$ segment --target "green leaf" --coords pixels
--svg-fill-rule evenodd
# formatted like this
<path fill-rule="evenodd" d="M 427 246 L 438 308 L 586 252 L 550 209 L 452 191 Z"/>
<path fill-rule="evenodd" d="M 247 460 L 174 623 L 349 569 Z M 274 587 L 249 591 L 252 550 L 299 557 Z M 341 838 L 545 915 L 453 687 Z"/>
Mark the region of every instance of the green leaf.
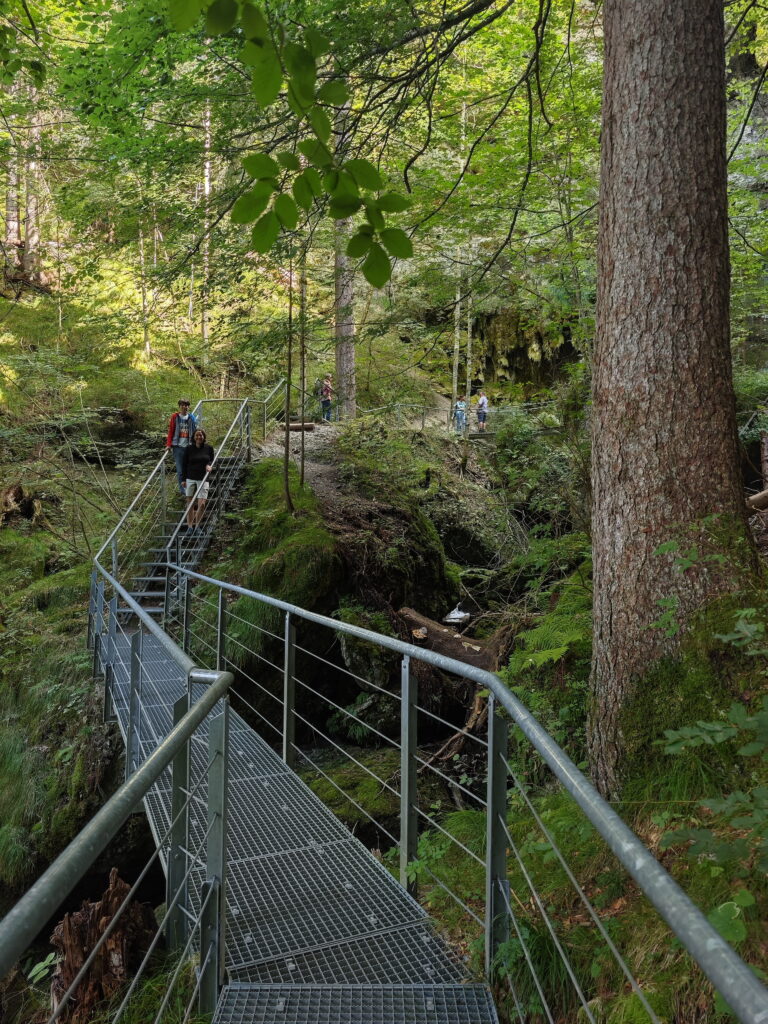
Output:
<path fill-rule="evenodd" d="M 310 124 L 315 134 L 321 142 L 327 143 L 331 134 L 331 123 L 326 113 L 319 107 L 314 107 L 309 111 L 308 118 Z"/>
<path fill-rule="evenodd" d="M 391 256 L 406 259 L 413 257 L 413 247 L 411 241 L 407 235 L 402 229 L 396 228 L 390 228 L 380 231 L 380 239 Z"/>
<path fill-rule="evenodd" d="M 250 40 L 257 40 L 262 42 L 266 42 L 270 40 L 270 35 L 268 22 L 262 12 L 252 4 L 246 3 L 242 6 L 241 17 L 241 25 L 246 38 Z"/>
<path fill-rule="evenodd" d="M 747 929 L 741 917 L 741 911 L 735 902 L 727 902 L 710 911 L 707 917 L 710 923 L 727 942 L 738 943 L 744 940 L 747 934 Z"/>
<path fill-rule="evenodd" d="M 290 76 L 302 85 L 311 88 L 313 92 L 316 79 L 316 64 L 312 53 L 304 47 L 294 42 L 288 42 L 283 48 L 283 57 Z"/>
<path fill-rule="evenodd" d="M 245 224 L 253 222 L 266 208 L 274 188 L 273 181 L 259 181 L 250 191 L 239 197 L 232 208 L 231 217 L 232 222 L 238 224 Z"/>
<path fill-rule="evenodd" d="M 232 29 L 237 19 L 238 7 L 236 0 L 215 0 L 206 11 L 206 30 L 209 35 L 223 35 Z"/>
<path fill-rule="evenodd" d="M 342 170 L 338 172 L 333 172 L 335 179 L 332 183 L 327 174 L 324 178 L 324 184 L 330 194 L 333 201 L 344 202 L 354 199 L 359 199 L 359 191 L 356 182 L 346 171 Z"/>
<path fill-rule="evenodd" d="M 289 107 L 298 118 L 302 119 L 307 115 L 307 111 L 314 105 L 314 95 L 305 93 L 298 89 L 295 80 L 289 80 L 287 94 Z"/>
<path fill-rule="evenodd" d="M 280 223 L 274 210 L 270 210 L 261 217 L 252 230 L 252 246 L 257 252 L 264 253 L 269 251 L 278 237 L 280 230 Z"/>
<path fill-rule="evenodd" d="M 274 207 L 274 210 L 282 226 L 288 230 L 292 230 L 296 228 L 298 221 L 298 210 L 297 205 L 293 198 L 286 194 L 282 194 L 277 197 Z"/>
<path fill-rule="evenodd" d="M 244 48 L 253 46 L 257 52 L 252 56 L 249 50 L 250 64 L 252 71 L 252 91 L 259 106 L 266 109 L 279 95 L 283 80 L 282 68 L 275 47 L 270 43 L 260 46 L 254 43 L 248 43 Z"/>
<path fill-rule="evenodd" d="M 377 169 L 369 161 L 362 159 L 349 159 L 343 166 L 353 177 L 360 187 L 370 190 L 380 190 L 383 186 L 383 181 Z"/>
<path fill-rule="evenodd" d="M 380 211 L 389 212 L 399 212 L 405 210 L 411 205 L 409 199 L 397 193 L 391 192 L 387 192 L 377 200 Z"/>
<path fill-rule="evenodd" d="M 337 106 L 343 105 L 349 97 L 349 92 L 344 82 L 340 79 L 333 79 L 323 84 L 317 92 L 318 99 L 326 103 Z"/>
<path fill-rule="evenodd" d="M 293 153 L 288 151 L 284 151 L 277 154 L 277 159 L 281 166 L 289 170 L 297 171 L 301 169 L 301 163 L 298 157 Z"/>
<path fill-rule="evenodd" d="M 757 741 L 752 741 L 739 748 L 737 753 L 742 756 L 753 756 L 764 752 L 766 748 L 765 742 Z"/>
<path fill-rule="evenodd" d="M 169 0 L 169 15 L 172 26 L 178 31 L 187 31 L 194 26 L 202 10 L 202 0 Z"/>
<path fill-rule="evenodd" d="M 738 906 L 743 908 L 755 905 L 755 898 L 747 889 L 741 889 L 733 897 L 734 901 Z"/>
<path fill-rule="evenodd" d="M 310 27 L 304 30 L 304 37 L 307 48 L 315 59 L 329 52 L 330 48 L 330 42 L 326 36 Z"/>
<path fill-rule="evenodd" d="M 385 229 L 385 220 L 377 204 L 370 201 L 365 201 L 366 214 L 366 218 L 375 230 L 379 231 Z"/>
<path fill-rule="evenodd" d="M 306 180 L 315 198 L 322 196 L 323 190 L 321 177 L 317 169 L 309 167 L 303 172 L 303 176 Z"/>
<path fill-rule="evenodd" d="M 391 266 L 388 258 L 384 250 L 379 244 L 374 242 L 362 267 L 363 274 L 368 282 L 377 289 L 383 287 L 391 277 Z"/>
<path fill-rule="evenodd" d="M 341 199 L 332 199 L 328 208 L 328 216 L 336 220 L 344 220 L 349 218 L 361 208 L 362 204 L 362 200 L 349 197 L 345 197 Z"/>
<path fill-rule="evenodd" d="M 312 164 L 319 167 L 326 167 L 332 165 L 332 157 L 326 146 L 320 140 L 306 140 L 298 143 L 298 149 L 307 159 Z"/>
<path fill-rule="evenodd" d="M 303 210 L 307 211 L 311 208 L 313 201 L 313 195 L 312 190 L 307 179 L 307 173 L 305 172 L 295 178 L 292 187 L 293 196 L 296 202 Z"/>
<path fill-rule="evenodd" d="M 373 243 L 372 237 L 368 234 L 358 232 L 350 238 L 347 246 L 346 253 L 349 258 L 356 259 L 362 257 L 369 251 Z"/>
<path fill-rule="evenodd" d="M 264 153 L 256 153 L 245 157 L 242 162 L 245 170 L 252 178 L 259 179 L 271 179 L 276 177 L 281 172 L 278 163 L 271 157 Z"/>

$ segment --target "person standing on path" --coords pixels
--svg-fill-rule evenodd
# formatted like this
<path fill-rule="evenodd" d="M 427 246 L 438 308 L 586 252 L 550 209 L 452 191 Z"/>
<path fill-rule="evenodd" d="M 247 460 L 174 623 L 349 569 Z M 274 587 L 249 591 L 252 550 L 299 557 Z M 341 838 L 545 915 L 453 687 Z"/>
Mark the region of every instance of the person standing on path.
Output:
<path fill-rule="evenodd" d="M 480 390 L 477 406 L 477 412 L 478 432 L 486 432 L 486 425 L 488 405 L 488 399 L 484 391 Z"/>
<path fill-rule="evenodd" d="M 332 374 L 327 374 L 323 383 L 321 393 L 322 419 L 330 423 L 331 417 L 331 410 L 334 391 Z"/>
<path fill-rule="evenodd" d="M 209 482 L 203 478 L 212 471 L 215 456 L 212 446 L 208 445 L 205 431 L 199 428 L 194 433 L 192 444 L 187 446 L 184 452 L 183 470 L 187 504 L 187 530 L 195 530 L 202 518 L 209 491 Z"/>
<path fill-rule="evenodd" d="M 466 421 L 466 403 L 464 395 L 459 395 L 453 410 L 453 414 L 455 430 L 457 434 L 463 434 L 465 429 Z"/>
<path fill-rule="evenodd" d="M 166 448 L 171 448 L 174 458 L 179 491 L 183 498 L 185 494 L 184 481 L 184 462 L 185 450 L 189 446 L 198 424 L 193 414 L 189 411 L 190 401 L 184 398 L 178 402 L 179 411 L 173 414 L 170 419 L 166 443 Z"/>

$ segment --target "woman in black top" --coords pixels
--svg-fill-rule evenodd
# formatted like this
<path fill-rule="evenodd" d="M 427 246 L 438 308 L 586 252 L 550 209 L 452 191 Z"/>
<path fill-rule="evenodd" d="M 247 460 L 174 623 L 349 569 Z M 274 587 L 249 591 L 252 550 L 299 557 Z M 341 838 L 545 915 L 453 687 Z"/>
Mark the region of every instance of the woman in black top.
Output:
<path fill-rule="evenodd" d="M 193 436 L 193 443 L 185 448 L 183 470 L 187 503 L 187 524 L 188 530 L 193 530 L 200 524 L 208 495 L 209 487 L 208 481 L 203 482 L 205 476 L 211 472 L 214 460 L 214 452 L 212 447 L 206 443 L 206 432 L 198 427 Z"/>

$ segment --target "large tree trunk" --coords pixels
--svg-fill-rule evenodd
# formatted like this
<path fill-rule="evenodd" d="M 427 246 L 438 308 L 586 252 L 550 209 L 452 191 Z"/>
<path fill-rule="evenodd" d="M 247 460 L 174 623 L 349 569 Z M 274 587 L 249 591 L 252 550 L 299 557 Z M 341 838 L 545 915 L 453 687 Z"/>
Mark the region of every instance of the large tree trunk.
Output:
<path fill-rule="evenodd" d="M 678 639 L 651 625 L 660 616 L 660 599 L 677 600 L 677 621 L 684 627 L 692 612 L 728 584 L 728 574 L 711 562 L 701 561 L 683 573 L 674 566 L 674 554 L 653 555 L 660 543 L 678 538 L 685 549 L 704 543 L 703 519 L 719 512 L 723 534 L 744 530 L 744 502 L 740 479 L 729 342 L 729 274 L 726 199 L 724 41 L 722 0 L 605 0 L 605 54 L 597 313 L 593 392 L 593 452 L 594 644 L 589 742 L 594 777 L 605 795 L 618 791 L 623 744 L 622 713 L 638 681 L 656 658 L 674 652 Z"/>

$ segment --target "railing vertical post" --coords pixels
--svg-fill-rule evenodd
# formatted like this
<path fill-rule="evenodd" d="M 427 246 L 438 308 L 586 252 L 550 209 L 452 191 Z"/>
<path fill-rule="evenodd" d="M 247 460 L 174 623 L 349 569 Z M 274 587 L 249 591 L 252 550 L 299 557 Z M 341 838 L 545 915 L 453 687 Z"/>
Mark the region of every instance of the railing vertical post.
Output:
<path fill-rule="evenodd" d="M 187 891 L 182 892 L 177 902 L 171 907 L 173 899 L 181 888 L 186 871 L 186 855 L 184 851 L 189 849 L 188 841 L 189 807 L 187 793 L 189 789 L 190 739 L 179 751 L 172 762 L 171 801 L 171 827 L 168 853 L 166 903 L 171 908 L 168 912 L 166 937 L 171 949 L 177 952 L 184 947 L 187 935 Z M 173 720 L 175 726 L 189 710 L 189 698 L 186 694 L 173 704 Z"/>
<path fill-rule="evenodd" d="M 189 612 L 188 589 L 188 577 L 184 576 L 180 581 L 179 590 L 183 604 L 182 611 L 182 648 L 185 653 L 189 653 Z"/>
<path fill-rule="evenodd" d="M 251 424 L 251 411 L 250 402 L 247 403 L 245 409 L 245 422 L 246 444 L 246 462 L 250 464 L 251 458 L 251 447 L 252 443 Z"/>
<path fill-rule="evenodd" d="M 117 612 L 118 600 L 116 595 L 108 603 L 109 614 L 108 631 L 108 661 L 113 664 L 116 654 L 117 616 Z"/>
<path fill-rule="evenodd" d="M 217 671 L 223 671 L 225 659 L 225 628 L 226 608 L 224 598 L 225 596 L 223 587 L 220 587 L 218 595 L 217 616 L 217 634 L 216 657 L 216 665 Z"/>
<path fill-rule="evenodd" d="M 161 508 L 161 522 L 164 530 L 165 530 L 167 519 L 167 489 L 166 466 L 166 459 L 164 458 L 160 465 Z"/>
<path fill-rule="evenodd" d="M 130 659 L 129 714 L 125 748 L 125 777 L 128 778 L 139 761 L 139 739 L 138 734 L 141 704 L 141 652 L 142 634 L 140 629 L 131 636 Z"/>
<path fill-rule="evenodd" d="M 266 440 L 267 434 L 267 403 L 266 398 L 263 403 L 263 440 Z"/>
<path fill-rule="evenodd" d="M 296 627 L 290 613 L 286 611 L 285 616 L 284 647 L 284 675 L 283 698 L 283 759 L 287 766 L 293 768 L 295 761 L 295 681 Z"/>
<path fill-rule="evenodd" d="M 97 585 L 96 596 L 96 631 L 97 635 L 101 635 L 104 630 L 104 609 L 105 605 L 104 596 L 104 580 L 100 579 Z"/>
<path fill-rule="evenodd" d="M 202 916 L 200 928 L 200 963 L 202 967 L 200 979 L 199 1006 L 201 1014 L 211 1014 L 215 1012 L 224 976 L 224 962 L 226 935 L 226 867 L 229 700 L 225 697 L 222 701 L 222 713 L 209 720 L 208 737 L 208 823 L 209 833 L 207 843 L 207 884 L 203 894 L 208 901 Z"/>
<path fill-rule="evenodd" d="M 91 574 L 90 582 L 87 627 L 87 650 L 93 649 L 95 626 L 96 602 L 97 570 L 94 568 Z"/>
<path fill-rule="evenodd" d="M 406 655 L 402 658 L 401 669 L 401 788 L 400 827 L 400 883 L 413 894 L 416 888 L 413 883 L 409 884 L 407 867 L 416 857 L 418 836 L 417 807 L 417 764 L 416 760 L 417 734 L 416 684 L 410 674 L 410 657 Z"/>
<path fill-rule="evenodd" d="M 118 549 L 117 534 L 115 533 L 112 538 L 111 543 L 111 553 L 112 573 L 113 577 L 118 578 Z"/>
<path fill-rule="evenodd" d="M 487 801 L 486 884 L 485 923 L 485 974 L 490 975 L 492 965 L 499 948 L 509 937 L 509 921 L 502 893 L 509 885 L 507 878 L 506 853 L 507 841 L 503 825 L 506 820 L 507 796 L 507 721 L 496 711 L 496 698 L 491 694 L 488 698 L 488 756 Z"/>
<path fill-rule="evenodd" d="M 164 571 L 164 584 L 163 605 L 162 620 L 164 628 L 167 632 L 169 628 L 170 602 L 170 570 L 167 562 Z M 170 559 L 170 552 L 168 556 Z"/>

